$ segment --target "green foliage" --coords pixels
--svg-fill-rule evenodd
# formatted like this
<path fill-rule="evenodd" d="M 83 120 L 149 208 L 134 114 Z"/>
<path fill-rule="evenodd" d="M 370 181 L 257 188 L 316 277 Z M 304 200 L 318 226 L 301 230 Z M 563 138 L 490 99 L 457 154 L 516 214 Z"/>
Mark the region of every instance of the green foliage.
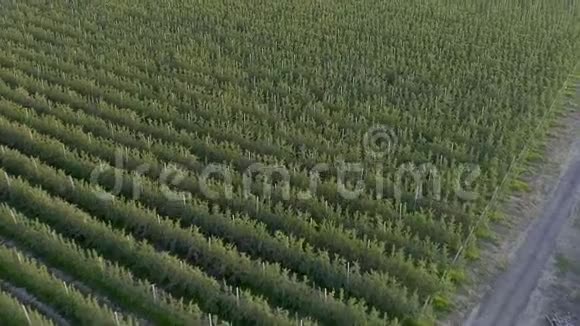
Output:
<path fill-rule="evenodd" d="M 53 326 L 54 323 L 34 309 L 21 303 L 15 298 L 9 294 L 3 291 L 0 291 L 0 312 L 1 310 L 0 319 L 2 325 L 13 326 L 19 326 L 28 324 L 32 325 L 47 326 Z"/>
<path fill-rule="evenodd" d="M 464 267 L 453 260 L 460 248 L 466 248 L 459 258 L 476 259 L 480 256 L 469 230 L 476 229 L 475 238 L 492 237 L 487 224 L 503 218 L 489 201 L 508 198 L 506 191 L 527 192 L 530 187 L 519 179 L 525 171 L 522 163 L 542 160 L 538 146 L 563 105 L 561 95 L 571 95 L 571 86 L 565 83 L 580 51 L 580 5 L 577 0 L 481 1 L 477 0 L 393 1 L 287 1 L 175 0 L 153 1 L 28 0 L 3 2 L 0 23 L 0 164 L 0 203 L 0 235 L 79 281 L 126 312 L 158 324 L 350 324 L 434 325 L 433 311 L 450 311 L 454 284 L 465 281 Z M 288 167 L 288 199 L 280 182 L 267 195 L 257 182 L 244 190 L 243 172 L 255 163 Z M 354 200 L 344 198 L 338 176 L 341 162 L 361 163 L 363 192 Z M 370 152 L 363 135 L 377 126 L 389 127 L 388 153 L 380 158 Z M 230 196 L 226 198 L 227 178 L 212 178 L 208 181 L 219 197 L 206 196 L 202 176 L 209 163 L 220 164 L 232 174 Z M 311 199 L 298 196 L 310 189 L 311 169 L 319 163 L 330 164 Z M 436 172 L 416 182 L 411 176 L 397 179 L 403 167 L 427 167 Z M 161 181 L 169 168 L 183 176 L 169 187 Z M 14 312 L 14 301 L 0 292 L 0 306 Z M 166 200 L 168 187 L 180 200 Z M 95 193 L 111 194 L 110 201 L 97 197 Z M 473 167 L 479 168 L 476 178 L 468 179 Z"/>
<path fill-rule="evenodd" d="M 185 304 L 168 295 L 154 286 L 136 278 L 127 270 L 104 259 L 93 251 L 84 250 L 75 243 L 65 239 L 49 227 L 36 221 L 32 221 L 7 206 L 1 206 L 0 211 L 0 233 L 2 237 L 9 238 L 20 246 L 40 257 L 51 266 L 57 267 L 61 271 L 83 280 L 84 285 L 90 285 L 99 293 L 105 295 L 131 312 L 139 314 L 156 323 L 162 324 L 183 325 L 195 323 L 200 324 L 204 322 L 205 317 L 195 305 Z"/>
<path fill-rule="evenodd" d="M 464 269 L 461 267 L 460 267 L 449 270 L 448 275 L 449 279 L 453 281 L 453 282 L 457 284 L 461 284 L 467 281 L 468 279 Z"/>
<path fill-rule="evenodd" d="M 513 179 L 515 180 L 512 180 L 510 186 L 510 190 L 516 192 L 530 192 L 531 190 L 529 186 L 529 184 L 522 180 L 517 179 Z"/>
<path fill-rule="evenodd" d="M 449 311 L 452 309 L 453 305 L 451 301 L 447 298 L 440 296 L 436 296 L 433 298 L 433 302 L 432 304 L 434 308 L 435 309 L 439 311 Z"/>
<path fill-rule="evenodd" d="M 492 211 L 488 213 L 488 218 L 490 222 L 498 222 L 504 219 L 505 219 L 505 214 L 504 214 L 498 210 L 492 210 Z"/>
<path fill-rule="evenodd" d="M 76 323 L 90 325 L 138 325 L 135 319 L 119 315 L 106 307 L 101 306 L 94 298 L 85 296 L 71 284 L 69 284 L 56 278 L 47 270 L 45 266 L 40 264 L 35 260 L 26 256 L 17 250 L 0 246 L 0 276 L 2 280 L 15 286 L 24 288 L 35 297 L 39 299 L 50 303 L 51 307 L 55 309 L 58 314 Z"/>
<path fill-rule="evenodd" d="M 569 273 L 573 273 L 577 275 L 580 275 L 580 262 L 575 261 L 561 254 L 557 254 L 555 257 L 555 262 L 559 273 L 564 274 Z"/>
<path fill-rule="evenodd" d="M 534 163 L 541 162 L 543 159 L 543 154 L 538 150 L 531 150 L 527 152 L 527 155 L 525 159 L 527 162 Z"/>

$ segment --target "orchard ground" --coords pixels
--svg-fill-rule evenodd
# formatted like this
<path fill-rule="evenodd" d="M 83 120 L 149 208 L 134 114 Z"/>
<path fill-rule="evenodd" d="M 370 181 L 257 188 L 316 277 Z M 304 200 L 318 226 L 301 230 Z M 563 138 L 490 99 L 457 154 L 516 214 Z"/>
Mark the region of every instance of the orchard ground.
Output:
<path fill-rule="evenodd" d="M 505 200 L 500 206 L 502 219 L 492 222 L 493 237 L 481 241 L 481 257 L 470 270 L 470 284 L 462 288 L 456 303 L 456 312 L 440 323 L 444 325 L 481 325 L 481 312 L 489 310 L 490 297 L 498 298 L 509 295 L 510 288 L 502 289 L 495 284 L 502 278 L 509 283 L 521 285 L 521 280 L 513 278 L 513 270 L 531 262 L 516 259 L 518 255 L 538 243 L 532 238 L 536 234 L 543 234 L 541 227 L 548 228 L 552 222 L 541 224 L 544 219 L 553 217 L 547 211 L 549 205 L 554 199 L 560 184 L 571 177 L 565 173 L 580 162 L 580 86 L 576 83 L 576 94 L 570 94 L 564 104 L 565 108 L 552 123 L 543 152 L 543 160 L 529 163 L 522 179 L 527 185 Z M 573 318 L 580 318 L 577 307 L 580 303 L 580 219 L 578 191 L 573 192 L 564 195 L 573 196 L 572 212 L 563 212 L 566 216 L 564 226 L 558 226 L 555 248 L 551 251 L 539 278 L 532 277 L 534 289 L 530 297 L 520 299 L 524 304 L 523 308 L 516 312 L 503 312 L 502 318 L 515 318 L 517 325 L 547 325 L 546 315 L 555 313 L 562 316 L 571 313 Z M 492 321 L 496 316 L 487 316 Z"/>

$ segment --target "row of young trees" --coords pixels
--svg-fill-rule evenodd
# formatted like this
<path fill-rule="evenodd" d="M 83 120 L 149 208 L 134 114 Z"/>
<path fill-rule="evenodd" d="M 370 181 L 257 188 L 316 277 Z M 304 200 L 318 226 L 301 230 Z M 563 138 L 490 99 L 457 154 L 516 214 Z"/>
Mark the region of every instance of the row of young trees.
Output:
<path fill-rule="evenodd" d="M 239 214 L 231 219 L 210 208 L 206 203 L 193 200 L 174 202 L 168 201 L 162 192 L 150 181 L 144 178 L 135 179 L 133 175 L 123 171 L 116 172 L 111 168 L 101 172 L 98 183 L 110 191 L 115 187 L 118 173 L 122 172 L 121 193 L 129 198 L 133 195 L 133 188 L 135 183 L 139 184 L 141 194 L 139 202 L 157 210 L 160 214 L 176 218 L 183 227 L 191 225 L 199 226 L 203 232 L 215 236 L 220 236 L 237 245 L 254 256 L 267 258 L 317 281 L 319 285 L 332 286 L 338 291 L 343 288 L 347 293 L 352 292 L 363 298 L 373 298 L 384 311 L 389 311 L 398 315 L 410 315 L 408 309 L 413 309 L 412 301 L 405 302 L 405 290 L 400 288 L 385 275 L 373 272 L 364 276 L 359 275 L 357 264 L 348 265 L 346 261 L 340 259 L 331 261 L 328 253 L 313 251 L 299 239 L 281 234 L 270 236 L 265 229 L 251 219 Z M 29 155 L 34 155 L 56 167 L 69 171 L 75 176 L 90 181 L 92 172 L 99 168 L 98 160 L 89 156 L 63 152 L 64 145 L 35 133 L 30 139 L 31 131 L 21 127 L 20 132 L 9 124 L 3 124 L 2 142 L 20 150 Z M 408 273 L 407 279 L 418 283 L 412 287 L 430 293 L 437 285 L 437 275 L 429 282 L 428 269 L 421 273 L 403 256 L 398 254 L 387 260 L 382 260 L 384 267 L 403 269 Z M 50 129 L 64 130 L 62 125 L 53 124 Z M 50 188 L 59 191 L 59 184 L 55 182 Z M 25 162 L 13 163 L 9 166 L 17 167 Z M 97 138 L 93 143 L 94 148 L 99 148 Z M 66 176 L 61 176 L 61 182 L 68 182 Z M 78 193 L 78 187 L 67 191 Z M 55 151 L 60 151 L 63 155 L 54 156 Z M 416 302 L 414 310 L 418 311 L 420 307 Z M 9 164 L 6 158 L 3 162 L 5 167 Z M 396 312 L 405 308 L 405 314 Z M 44 189 L 50 186 L 43 182 Z M 83 137 L 74 137 L 79 141 Z M 65 192 L 58 195 L 65 196 Z"/>
<path fill-rule="evenodd" d="M 43 326 L 54 326 L 54 323 L 48 318 L 34 308 L 22 303 L 16 298 L 10 294 L 4 291 L 0 291 L 0 308 L 4 313 L 0 317 L 0 321 L 4 324 L 2 325 L 15 326 L 29 324 Z"/>
<path fill-rule="evenodd" d="M 0 246 L 0 276 L 4 282 L 8 282 L 15 287 L 25 288 L 34 297 L 45 302 L 50 302 L 50 305 L 58 315 L 74 323 L 111 325 L 137 325 L 137 321 L 114 311 L 98 303 L 94 297 L 84 295 L 72 285 L 57 278 L 48 271 L 45 266 L 15 249 Z"/>
<path fill-rule="evenodd" d="M 201 146 L 206 148 L 193 154 L 200 155 L 205 151 L 216 153 L 203 159 L 229 162 L 239 169 L 245 168 L 255 161 L 246 159 L 241 154 L 236 154 L 237 157 L 224 159 L 223 157 L 236 152 L 224 150 L 220 152 L 220 146 L 195 137 L 195 135 L 172 129 L 171 124 L 161 125 L 152 125 L 128 118 L 127 114 L 123 114 L 118 110 L 101 106 L 93 108 L 81 97 L 64 101 L 63 97 L 64 91 L 59 92 L 58 88 L 45 85 L 33 79 L 18 78 L 22 76 L 11 74 L 4 74 L 6 80 L 10 80 L 15 85 L 26 85 L 27 89 L 36 92 L 43 90 L 49 99 L 65 103 L 75 103 L 75 107 L 92 115 L 96 114 L 109 122 L 130 127 L 133 132 L 142 132 L 145 136 L 153 138 L 160 138 L 168 142 L 172 140 L 183 146 L 195 149 Z M 290 201 L 281 200 L 275 196 L 271 198 L 275 204 L 279 202 L 304 210 L 315 217 L 326 219 L 330 216 L 335 215 L 327 206 L 327 202 L 343 211 L 352 210 L 367 215 L 366 219 L 372 219 L 372 215 L 394 216 L 401 215 L 400 208 L 396 208 L 388 201 L 380 201 L 372 199 L 372 196 L 363 196 L 356 201 L 344 202 L 341 197 L 336 181 L 322 181 L 318 188 L 321 198 L 316 197 L 305 201 L 297 200 L 296 196 L 291 196 Z M 421 213 L 411 213 L 402 222 L 407 223 L 423 223 L 423 227 L 426 231 L 417 230 L 423 238 L 428 236 L 443 244 L 454 245 L 449 236 L 443 235 L 449 228 L 445 223 L 445 219 L 421 219 Z M 301 185 L 297 187 L 296 191 L 308 189 L 309 177 L 307 172 L 291 174 L 291 185 L 296 181 Z M 405 206 L 412 210 L 417 204 L 416 195 L 404 192 L 401 198 Z M 450 215 L 459 214 L 463 219 L 468 218 L 457 209 L 446 208 L 444 204 L 439 206 L 436 202 L 425 201 Z M 207 166 L 194 161 L 186 162 L 180 161 L 187 167 L 199 173 Z M 393 189 L 387 185 L 384 193 L 392 195 Z M 360 227 L 356 224 L 346 225 L 352 228 Z M 68 97 L 72 95 L 69 90 Z"/>
<path fill-rule="evenodd" d="M 113 78 L 110 74 L 103 79 L 103 74 L 86 71 L 82 76 L 95 76 L 91 82 L 81 77 L 82 81 L 78 79 L 78 68 L 77 75 L 68 79 L 75 79 L 75 83 L 68 83 L 83 85 L 83 87 L 74 89 L 91 98 L 97 94 L 102 95 L 101 88 L 105 88 L 109 85 L 121 86 L 123 92 L 111 97 L 105 96 L 107 100 L 120 105 L 121 107 L 129 105 L 131 110 L 150 118 L 161 119 L 172 127 L 183 128 L 202 138 L 210 136 L 214 139 L 223 139 L 223 134 L 229 135 L 225 140 L 229 143 L 234 142 L 236 146 L 252 145 L 245 148 L 241 158 L 231 158 L 232 153 L 215 153 L 216 146 L 208 146 L 204 149 L 198 146 L 193 148 L 201 148 L 197 153 L 201 158 L 205 157 L 211 160 L 227 160 L 236 163 L 236 167 L 243 169 L 256 160 L 268 163 L 290 164 L 294 168 L 299 170 L 321 162 L 334 162 L 338 154 L 330 155 L 326 154 L 313 156 L 307 160 L 285 156 L 268 157 L 258 156 L 255 160 L 247 159 L 254 157 L 255 153 L 266 147 L 260 142 L 254 142 L 255 136 L 250 136 L 251 141 L 245 140 L 240 136 L 239 130 L 256 130 L 262 133 L 264 128 L 263 124 L 239 127 L 230 127 L 245 119 L 233 117 L 226 119 L 227 115 L 220 111 L 223 104 L 219 103 L 209 109 L 207 114 L 211 115 L 211 120 L 200 123 L 191 120 L 197 120 L 201 114 L 199 104 L 184 104 L 178 101 L 170 101 L 167 105 L 166 96 L 157 97 L 149 95 L 144 101 L 132 97 L 130 85 L 137 83 L 157 83 L 161 85 L 167 84 L 166 80 L 159 81 L 159 77 L 151 81 L 140 80 L 133 82 L 128 81 L 122 82 L 119 77 Z M 401 162 L 411 161 L 422 162 L 428 161 L 433 157 L 443 159 L 442 153 L 457 153 L 448 151 L 441 152 L 441 147 L 437 145 L 421 144 L 413 144 L 413 139 L 405 140 L 398 136 L 398 141 L 401 146 L 396 146 L 392 155 L 396 160 L 388 160 L 380 164 L 383 173 L 387 174 L 400 167 Z M 371 165 L 366 168 L 371 177 L 367 181 L 368 188 L 374 188 L 377 182 L 372 178 L 375 174 L 375 166 Z M 361 157 L 345 155 L 346 151 L 342 151 L 339 147 L 334 146 L 342 158 L 351 159 L 356 162 L 365 161 Z M 441 205 L 444 213 L 450 211 L 458 213 L 458 209 L 445 209 L 445 202 L 434 204 L 427 201 L 429 208 L 439 209 Z M 307 184 L 307 174 L 293 178 L 292 182 L 303 187 Z M 448 191 L 452 185 L 443 188 L 445 198 L 457 199 L 454 191 Z M 288 137 L 293 138 L 298 134 L 305 134 L 302 130 L 290 131 Z M 376 193 L 362 194 L 365 199 L 375 199 Z M 456 161 L 468 161 L 467 155 L 452 159 Z M 414 202 L 413 195 L 404 196 L 405 202 Z M 366 130 L 361 130 L 356 141 L 360 144 L 362 135 Z M 437 166 L 444 173 L 449 174 L 453 171 Z M 137 95 L 154 93 L 143 89 Z M 196 108 L 196 115 L 190 114 L 192 106 Z M 387 191 L 386 197 L 393 196 L 392 191 Z M 58 70 L 70 71 L 59 65 Z M 417 157 L 417 150 L 424 153 Z M 203 130 L 214 130 L 208 134 Z M 117 101 L 122 97 L 125 103 Z M 40 78 L 52 78 L 45 75 Z M 232 134 L 238 135 L 232 140 Z M 354 148 L 351 144 L 345 148 Z M 190 94 L 187 98 L 196 97 Z M 345 206 L 350 203 L 340 203 Z M 162 114 L 159 110 L 167 112 Z M 330 200 L 334 197 L 329 195 Z"/>
<path fill-rule="evenodd" d="M 331 4 L 316 2 L 213 1 L 141 0 L 137 7 L 126 1 L 96 3 L 82 0 L 11 2 L 0 20 L 0 39 L 7 45 L 0 50 L 0 118 L 1 166 L 7 174 L 3 200 L 32 218 L 40 218 L 41 208 L 51 212 L 50 227 L 87 250 L 92 249 L 144 282 L 155 282 L 169 298 L 166 308 L 194 313 L 197 322 L 214 324 L 213 315 L 235 323 L 310 323 L 308 316 L 321 323 L 433 323 L 431 311 L 423 303 L 437 297 L 437 307 L 445 307 L 454 277 L 462 272 L 453 259 L 526 139 L 548 109 L 579 48 L 578 3 L 574 0 L 565 6 L 546 0 L 517 3 L 445 0 L 425 1 L 357 2 L 338 0 Z M 289 196 L 279 180 L 269 194 L 256 182 L 247 193 L 242 174 L 256 163 L 286 167 L 290 174 Z M 340 162 L 362 163 L 364 191 L 354 200 L 345 199 L 338 176 Z M 471 191 L 475 198 L 458 195 L 462 174 L 466 166 L 481 168 Z M 140 284 L 135 283 L 144 299 L 125 309 L 161 319 L 166 311 L 147 310 L 143 304 L 155 305 Z M 224 196 L 230 182 L 222 178 L 203 179 L 206 167 L 216 162 L 233 175 L 229 196 Z M 322 176 L 313 198 L 300 196 L 311 186 L 311 169 L 319 163 L 332 163 Z M 122 244 L 126 235 L 152 244 L 146 250 L 126 243 L 121 255 L 100 241 Z M 62 224 L 64 212 L 106 222 L 97 226 Z M 432 171 L 417 183 L 413 178 L 396 179 L 403 168 L 417 174 L 420 166 Z M 388 126 L 382 143 L 366 143 L 376 126 Z M 161 180 L 169 170 L 184 177 L 168 189 Z M 157 273 L 129 255 L 134 251 L 146 259 L 167 273 Z M 206 186 L 219 190 L 219 197 L 206 196 Z M 94 191 L 115 197 L 104 204 Z M 440 191 L 428 187 L 436 176 L 441 184 Z M 194 301 L 204 313 L 190 305 L 176 303 Z M 47 206 L 52 195 L 60 206 Z M 180 200 L 167 201 L 168 190 Z M 103 284 L 91 283 L 93 288 L 104 290 Z M 200 297 L 205 290 L 213 296 Z"/>
<path fill-rule="evenodd" d="M 131 272 L 119 265 L 107 260 L 93 250 L 85 250 L 74 242 L 64 237 L 48 226 L 36 220 L 30 219 L 7 205 L 3 205 L 0 209 L 0 235 L 4 238 L 9 239 L 19 247 L 24 249 L 50 266 L 73 277 L 113 302 L 125 310 L 148 321 L 160 324 L 185 325 L 193 323 L 200 324 L 207 324 L 208 315 L 204 314 L 196 305 L 176 299 L 155 286 L 133 276 Z"/>
<path fill-rule="evenodd" d="M 67 136 L 66 132 L 59 132 L 60 128 L 57 127 L 46 122 L 41 122 L 42 127 L 40 127 L 43 132 L 55 134 L 62 139 L 63 137 L 69 139 L 69 143 L 72 140 L 77 142 L 72 144 L 73 147 L 79 147 L 78 139 L 84 139 L 84 145 L 80 146 L 86 150 L 91 150 L 98 155 L 102 156 L 98 151 L 93 141 L 90 136 L 84 135 L 78 133 L 73 133 Z M 4 114 L 13 116 L 19 115 L 22 120 L 25 116 L 29 119 L 20 121 L 24 123 L 31 124 L 37 128 L 38 128 L 40 122 L 32 123 L 30 119 L 34 119 L 33 115 L 27 112 L 11 109 L 5 107 L 6 110 Z M 29 98 L 20 98 L 9 95 L 8 90 L 4 88 L 7 92 L 3 92 L 4 96 L 12 97 L 20 101 L 20 102 L 31 106 L 38 110 L 42 110 L 42 105 L 34 104 L 34 101 Z M 128 165 L 134 169 L 145 164 L 150 166 L 159 167 L 160 163 L 150 160 L 146 161 L 140 160 L 136 160 Z M 106 158 L 112 163 L 115 161 L 114 155 L 115 153 L 114 146 L 108 146 Z M 359 246 L 363 251 L 358 250 L 362 253 L 363 258 L 369 255 L 365 255 L 364 247 Z M 51 114 L 58 110 L 44 108 L 44 111 L 51 111 Z M 154 168 L 153 171 L 159 174 L 159 169 Z M 195 187 L 188 187 L 185 189 L 195 189 Z M 77 113 L 76 117 L 78 121 L 80 116 Z M 21 79 L 21 84 L 26 84 Z M 26 94 L 18 94 L 20 97 Z M 69 118 L 73 116 L 70 113 Z M 404 275 L 407 273 L 398 273 Z M 9 79 L 8 77 L 4 77 L 5 79 Z M 380 255 L 383 251 L 379 251 Z"/>
<path fill-rule="evenodd" d="M 159 179 L 159 174 L 164 173 L 159 162 L 148 160 L 146 155 L 133 152 L 123 158 L 125 170 L 115 170 L 111 167 L 105 168 L 101 167 L 97 182 L 112 192 L 118 184 L 118 194 L 130 198 L 134 197 L 163 214 L 180 218 L 183 223 L 189 222 L 200 227 L 207 234 L 223 237 L 234 243 L 242 251 L 290 266 L 301 266 L 298 262 L 311 261 L 304 256 L 300 257 L 301 249 L 287 247 L 288 238 L 275 230 L 282 230 L 288 234 L 298 236 L 319 247 L 333 249 L 333 252 L 340 252 L 353 261 L 360 258 L 359 266 L 364 270 L 375 270 L 404 275 L 398 278 L 418 285 L 421 293 L 433 291 L 436 287 L 437 275 L 429 277 L 427 272 L 422 273 L 416 272 L 414 264 L 400 251 L 393 257 L 389 257 L 387 250 L 378 243 L 358 241 L 331 224 L 323 222 L 318 228 L 305 217 L 299 219 L 300 215 L 280 209 L 276 213 L 243 204 L 244 199 L 237 196 L 225 201 L 222 208 L 214 206 L 212 210 L 215 214 L 204 219 L 191 217 L 206 215 L 208 211 L 189 207 L 175 207 L 174 200 L 181 202 L 182 197 L 170 199 L 164 191 L 158 189 L 154 181 Z M 92 182 L 93 171 L 99 169 L 99 158 L 70 154 L 63 158 L 54 158 L 50 153 L 55 150 L 62 149 L 63 143 L 54 142 L 52 147 L 41 141 L 33 145 L 27 132 L 23 130 L 18 134 L 10 134 L 10 145 L 40 158 L 55 166 L 71 172 L 72 176 Z M 72 131 L 59 135 L 58 131 L 66 130 L 66 126 L 50 120 L 35 118 L 34 113 L 28 113 L 28 120 L 24 118 L 26 111 L 19 111 L 13 106 L 0 105 L 0 111 L 13 118 L 20 113 L 21 123 L 36 127 L 42 124 L 41 131 L 62 139 L 70 146 L 88 153 L 106 153 L 109 147 L 108 164 L 114 164 L 119 158 L 113 157 L 117 153 L 99 138 L 92 138 L 88 148 L 89 138 L 81 133 Z M 242 221 L 260 221 L 266 224 L 272 235 L 265 235 L 260 224 L 251 223 L 244 227 L 228 220 L 227 216 L 221 215 L 225 210 L 240 216 Z M 175 187 L 191 194 L 196 188 L 196 179 L 186 177 Z M 317 270 L 322 271 L 327 263 L 318 262 L 311 269 L 300 271 L 306 275 L 316 275 Z M 146 178 L 140 178 L 130 173 L 138 170 L 140 166 L 154 167 L 141 174 Z M 344 275 L 345 263 L 342 263 L 335 273 L 343 277 L 341 284 L 352 275 Z M 183 197 L 188 203 L 208 207 L 208 204 L 193 198 Z M 380 288 L 380 284 L 369 284 L 366 288 Z M 72 170 L 73 166 L 84 167 L 82 172 L 79 168 Z M 268 249 L 262 248 L 269 241 Z M 231 226 L 226 230 L 223 223 Z M 252 218 L 247 218 L 247 213 L 251 214 Z M 356 290 L 363 286 L 353 286 Z M 161 168 L 156 172 L 155 165 Z"/>
<path fill-rule="evenodd" d="M 127 226 L 124 231 L 113 227 L 118 223 L 114 218 L 128 220 L 132 215 L 123 214 L 114 209 L 118 205 L 112 204 L 101 209 L 109 209 L 108 219 L 97 220 L 74 206 L 50 195 L 40 188 L 36 188 L 21 178 L 13 177 L 6 171 L 1 170 L 5 177 L 1 182 L 2 200 L 15 209 L 50 226 L 57 232 L 90 250 L 94 250 L 105 258 L 129 269 L 135 276 L 148 280 L 176 297 L 197 301 L 201 308 L 210 311 L 217 310 L 229 321 L 265 323 L 293 324 L 283 311 L 272 311 L 264 301 L 241 289 L 237 291 L 229 291 L 229 285 L 224 285 L 187 263 L 196 253 L 194 249 L 190 250 L 189 255 L 183 260 L 169 254 L 159 252 L 156 248 L 162 244 L 155 241 L 156 247 L 144 239 L 144 234 L 136 238 L 125 232 L 134 230 Z M 174 222 L 155 218 L 150 224 L 177 227 Z M 224 248 L 216 240 L 213 244 L 214 250 Z M 81 193 L 87 201 L 95 198 Z M 192 235 L 187 238 L 191 242 L 196 238 Z M 183 231 L 193 235 L 196 231 L 191 228 L 190 232 Z M 211 246 L 210 242 L 206 240 L 205 247 Z M 31 168 L 36 171 L 33 164 Z"/>

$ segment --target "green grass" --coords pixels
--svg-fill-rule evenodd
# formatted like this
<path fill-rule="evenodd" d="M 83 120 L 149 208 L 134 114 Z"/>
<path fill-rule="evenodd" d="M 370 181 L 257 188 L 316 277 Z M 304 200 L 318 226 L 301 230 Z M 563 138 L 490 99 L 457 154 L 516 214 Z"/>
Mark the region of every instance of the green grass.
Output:
<path fill-rule="evenodd" d="M 567 257 L 561 253 L 557 253 L 555 257 L 555 261 L 556 267 L 559 273 L 563 275 L 570 273 L 572 273 L 578 276 L 580 276 L 580 261 L 577 261 Z"/>

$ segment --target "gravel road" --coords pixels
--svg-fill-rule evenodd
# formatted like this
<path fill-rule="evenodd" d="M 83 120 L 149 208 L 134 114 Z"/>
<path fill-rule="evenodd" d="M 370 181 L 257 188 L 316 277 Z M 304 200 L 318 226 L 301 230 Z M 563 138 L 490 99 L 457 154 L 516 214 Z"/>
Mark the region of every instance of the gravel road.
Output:
<path fill-rule="evenodd" d="M 500 275 L 494 284 L 492 290 L 484 298 L 476 313 L 475 318 L 467 322 L 466 326 L 511 326 L 518 325 L 518 321 L 521 314 L 525 309 L 543 271 L 556 246 L 556 241 L 561 230 L 571 216 L 574 208 L 580 200 L 579 196 L 580 190 L 580 139 L 578 139 L 572 149 L 571 161 L 561 178 L 548 203 L 544 208 L 542 213 L 531 227 L 523 244 L 517 251 L 513 260 L 502 275 Z"/>

